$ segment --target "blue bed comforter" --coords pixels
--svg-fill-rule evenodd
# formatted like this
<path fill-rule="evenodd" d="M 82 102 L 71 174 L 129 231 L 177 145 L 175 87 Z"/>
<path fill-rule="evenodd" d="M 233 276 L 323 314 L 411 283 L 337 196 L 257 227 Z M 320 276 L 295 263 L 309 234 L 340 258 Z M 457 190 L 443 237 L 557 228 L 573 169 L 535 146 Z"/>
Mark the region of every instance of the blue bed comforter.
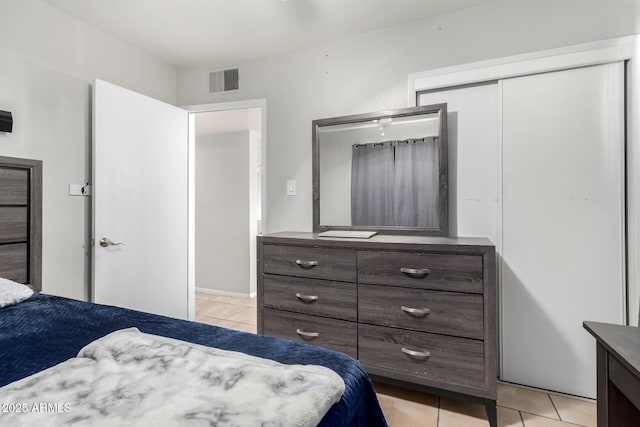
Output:
<path fill-rule="evenodd" d="M 288 364 L 315 364 L 331 368 L 344 379 L 346 390 L 340 401 L 333 406 L 322 420 L 320 426 L 387 426 L 370 380 L 359 363 L 347 355 L 318 347 L 187 321 L 121 308 L 90 303 L 42 294 L 38 294 L 18 304 L 0 309 L 0 386 L 4 385 L 43 370 L 75 356 L 88 343 L 116 330 L 131 327 L 136 327 L 146 333 L 154 334 L 227 350 L 238 351 Z"/>

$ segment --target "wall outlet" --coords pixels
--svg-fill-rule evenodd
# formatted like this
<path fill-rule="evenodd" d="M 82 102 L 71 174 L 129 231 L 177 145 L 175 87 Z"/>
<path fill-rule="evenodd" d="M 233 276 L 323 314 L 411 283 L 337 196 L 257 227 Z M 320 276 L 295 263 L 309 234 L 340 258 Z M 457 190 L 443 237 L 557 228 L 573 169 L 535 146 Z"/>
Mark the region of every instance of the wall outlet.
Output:
<path fill-rule="evenodd" d="M 69 195 L 72 196 L 88 196 L 92 194 L 92 190 L 91 185 L 87 184 L 84 185 L 80 184 L 69 184 Z"/>
<path fill-rule="evenodd" d="M 82 196 L 84 195 L 83 190 L 83 185 L 81 184 L 69 184 L 69 195 L 72 196 Z"/>

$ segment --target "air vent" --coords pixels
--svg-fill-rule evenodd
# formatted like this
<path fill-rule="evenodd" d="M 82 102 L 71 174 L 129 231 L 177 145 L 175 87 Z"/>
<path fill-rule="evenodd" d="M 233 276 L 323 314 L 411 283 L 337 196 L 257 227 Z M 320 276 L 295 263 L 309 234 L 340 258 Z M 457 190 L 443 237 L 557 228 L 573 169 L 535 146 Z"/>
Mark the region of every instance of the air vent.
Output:
<path fill-rule="evenodd" d="M 215 93 L 239 90 L 239 68 L 233 68 L 231 69 L 213 71 L 209 73 L 209 93 Z"/>

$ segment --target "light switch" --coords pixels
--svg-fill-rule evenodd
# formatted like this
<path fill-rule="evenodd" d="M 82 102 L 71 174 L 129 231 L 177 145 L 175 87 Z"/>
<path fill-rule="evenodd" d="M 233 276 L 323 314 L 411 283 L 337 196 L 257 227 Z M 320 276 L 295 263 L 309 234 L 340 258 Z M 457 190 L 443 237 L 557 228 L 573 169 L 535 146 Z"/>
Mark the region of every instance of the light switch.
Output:
<path fill-rule="evenodd" d="M 287 180 L 287 195 L 290 196 L 295 196 L 296 194 L 296 180 Z"/>

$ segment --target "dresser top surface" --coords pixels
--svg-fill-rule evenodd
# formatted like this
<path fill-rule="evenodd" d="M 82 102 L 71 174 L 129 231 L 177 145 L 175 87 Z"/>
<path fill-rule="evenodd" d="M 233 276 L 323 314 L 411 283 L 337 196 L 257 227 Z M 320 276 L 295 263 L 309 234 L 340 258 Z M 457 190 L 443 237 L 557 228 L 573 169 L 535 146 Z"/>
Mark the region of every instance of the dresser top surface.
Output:
<path fill-rule="evenodd" d="M 262 236 L 264 243 L 276 243 L 283 240 L 293 244 L 297 241 L 310 243 L 321 245 L 336 245 L 348 247 L 350 246 L 357 247 L 369 246 L 374 247 L 379 246 L 381 247 L 399 245 L 421 246 L 423 245 L 449 247 L 454 246 L 458 247 L 493 248 L 494 246 L 490 240 L 486 238 L 466 237 L 447 237 L 396 235 L 390 235 L 378 234 L 370 238 L 349 238 L 319 237 L 318 233 L 304 232 L 290 232 L 286 231 L 282 232 L 273 233 Z"/>
<path fill-rule="evenodd" d="M 612 353 L 632 372 L 638 377 L 640 377 L 640 328 L 632 326 L 618 325 L 598 322 L 586 321 L 583 324 L 584 328 L 592 334 L 596 339 L 600 343 L 611 353 Z"/>

